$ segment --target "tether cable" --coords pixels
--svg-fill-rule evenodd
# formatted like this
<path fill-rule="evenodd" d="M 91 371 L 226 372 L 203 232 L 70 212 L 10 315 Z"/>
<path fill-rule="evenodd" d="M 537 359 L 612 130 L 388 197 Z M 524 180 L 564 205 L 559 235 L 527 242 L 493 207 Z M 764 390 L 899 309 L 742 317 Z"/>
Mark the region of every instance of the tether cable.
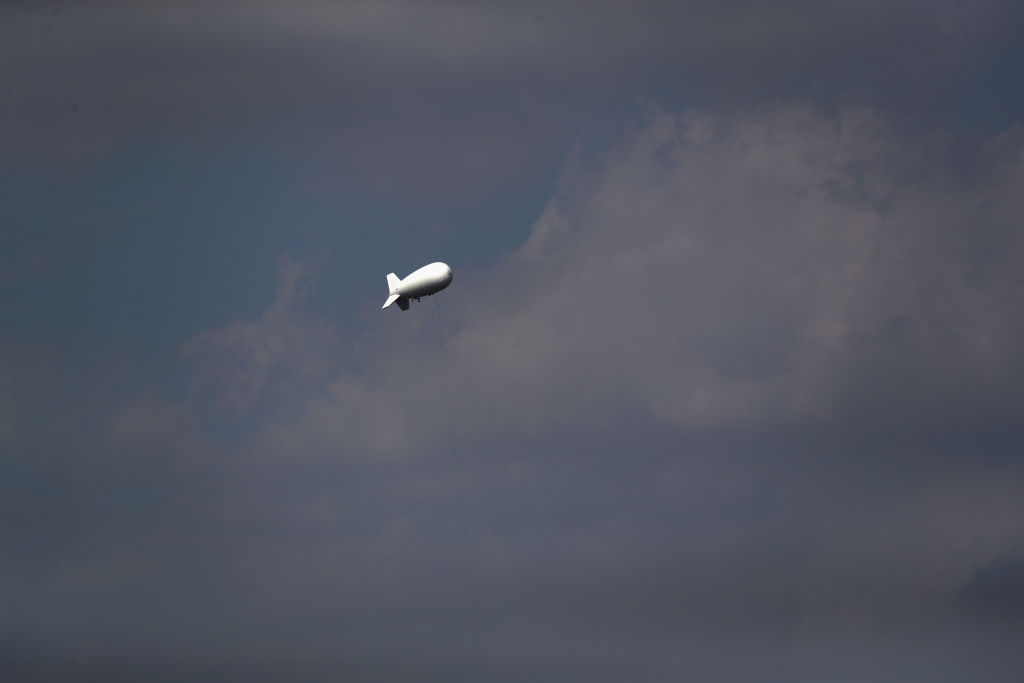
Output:
<path fill-rule="evenodd" d="M 484 680 L 483 671 L 482 648 L 479 611 L 467 519 L 464 489 L 464 476 L 462 463 L 456 444 L 451 391 L 439 298 L 435 302 L 442 370 L 443 370 L 448 412 L 449 439 L 452 457 L 456 469 L 459 513 L 465 552 L 465 571 L 469 586 L 475 645 L 480 669 L 479 673 L 480 681 Z"/>

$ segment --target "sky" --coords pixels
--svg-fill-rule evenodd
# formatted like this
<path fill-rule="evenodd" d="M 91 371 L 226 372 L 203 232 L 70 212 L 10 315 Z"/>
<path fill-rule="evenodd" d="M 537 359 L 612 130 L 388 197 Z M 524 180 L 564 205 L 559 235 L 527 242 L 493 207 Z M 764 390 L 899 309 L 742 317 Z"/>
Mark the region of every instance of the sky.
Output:
<path fill-rule="evenodd" d="M 0 4 L 0 674 L 4 680 L 307 681 L 1017 681 L 1024 664 L 1024 394 L 1024 89 L 1019 88 L 1024 10 L 1010 0 L 505 2 L 378 0 L 371 2 L 61 2 L 46 0 Z M 382 310 L 387 280 L 439 259 L 454 269 L 452 287 L 403 311 Z"/>

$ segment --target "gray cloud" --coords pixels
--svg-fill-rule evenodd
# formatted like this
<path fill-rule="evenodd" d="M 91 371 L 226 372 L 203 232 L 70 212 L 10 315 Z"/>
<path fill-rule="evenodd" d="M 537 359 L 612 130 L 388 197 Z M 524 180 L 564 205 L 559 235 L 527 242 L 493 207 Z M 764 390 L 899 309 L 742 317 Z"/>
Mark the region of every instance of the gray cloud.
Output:
<path fill-rule="evenodd" d="M 436 314 L 429 299 L 403 315 L 375 315 L 348 343 L 363 350 L 338 370 L 284 368 L 296 381 L 277 384 L 272 402 L 240 446 L 255 487 L 215 513 L 243 527 L 334 528 L 347 551 L 324 559 L 329 565 L 379 567 L 417 558 L 399 605 L 385 596 L 393 578 L 358 579 L 361 593 L 398 611 L 430 609 L 440 566 L 461 550 L 444 532 L 458 491 L 447 449 L 444 362 L 435 336 L 443 323 L 458 445 L 468 463 L 470 522 L 485 608 L 500 622 L 490 646 L 524 654 L 544 651 L 541 640 L 522 635 L 540 623 L 570 630 L 588 645 L 648 633 L 636 653 L 662 638 L 769 631 L 820 654 L 825 637 L 848 643 L 853 634 L 890 632 L 898 640 L 934 617 L 941 633 L 926 636 L 929 648 L 956 628 L 941 619 L 978 568 L 1022 547 L 1024 531 L 1020 466 L 999 454 L 1013 449 L 1020 328 L 1016 321 L 1021 243 L 1012 227 L 1018 214 L 1019 138 L 1011 131 L 979 149 L 982 168 L 965 187 L 944 139 L 902 137 L 868 109 L 851 109 L 833 117 L 797 103 L 738 118 L 651 111 L 647 123 L 612 148 L 575 157 L 526 243 L 488 273 L 460 272 Z M 302 484 L 302 498 L 262 496 L 284 467 L 319 473 L 327 483 L 348 472 L 337 498 Z M 263 559 L 253 587 L 308 571 Z M 196 339 L 233 340 L 238 329 L 257 329 L 281 307 L 275 302 L 257 323 L 235 323 Z M 964 248 L 965 236 L 982 234 L 999 243 L 994 254 Z M 218 374 L 226 393 L 251 387 L 246 374 Z M 252 369 L 253 347 L 231 343 L 221 349 Z M 347 536 L 345 516 L 354 507 L 370 514 Z M 368 504 L 355 489 L 374 491 L 391 510 Z M 895 662 L 915 651 L 909 644 L 881 658 Z M 409 638 L 426 638 L 414 618 L 407 622 Z M 286 262 L 285 274 L 307 267 Z M 446 601 L 459 591 L 446 583 Z"/>
<path fill-rule="evenodd" d="M 1022 246 L 1014 227 L 1018 213 L 1019 138 L 1008 133 L 982 152 L 988 160 L 982 187 L 960 186 L 943 140 L 903 139 L 869 110 L 848 110 L 833 118 L 795 104 L 732 120 L 653 113 L 650 122 L 623 143 L 566 172 L 565 191 L 547 206 L 525 245 L 485 278 L 472 272 L 462 291 L 449 297 L 460 312 L 447 332 L 454 384 L 468 396 L 487 397 L 458 406 L 466 428 L 482 434 L 536 432 L 603 422 L 610 407 L 630 407 L 685 429 L 783 423 L 842 424 L 855 419 L 866 429 L 917 429 L 932 416 L 957 412 L 965 396 L 986 406 L 985 420 L 1010 422 L 1017 405 L 1012 388 L 1022 372 L 1015 352 L 1023 334 L 1015 310 L 1021 291 Z M 391 321 L 375 324 L 378 353 L 370 374 L 331 380 L 339 415 L 323 419 L 345 433 L 367 423 L 387 432 L 390 396 L 404 396 L 403 416 L 419 405 L 425 414 L 415 433 L 444 421 L 430 397 L 442 383 L 439 357 L 424 344 L 434 324 L 423 315 L 414 319 L 416 336 L 390 334 Z M 981 255 L 969 246 L 981 234 L 998 245 Z M 939 429 L 972 428 L 943 419 Z M 903 426 L 886 417 L 895 413 L 908 421 Z"/>
<path fill-rule="evenodd" d="M 125 135 L 145 136 L 155 132 L 193 144 L 224 144 L 250 136 L 329 150 L 340 175 L 348 181 L 362 181 L 395 194 L 465 200 L 551 163 L 588 110 L 640 95 L 678 99 L 680 92 L 744 106 L 777 92 L 815 98 L 830 106 L 850 98 L 913 109 L 916 115 L 938 121 L 951 109 L 950 90 L 967 90 L 980 46 L 999 39 L 1013 12 L 1005 3 L 927 3 L 911 0 L 865 4 L 792 2 L 752 7 L 745 3 L 575 3 L 351 2 L 249 3 L 241 14 L 230 4 L 166 3 L 105 3 L 7 6 L 3 13 L 4 134 L 0 142 L 6 154 L 74 168 L 121 146 Z M 999 85 L 987 95 L 965 91 L 964 99 L 997 98 Z M 301 120 L 301 131 L 285 123 Z"/>
<path fill-rule="evenodd" d="M 501 680 L 751 680 L 1008 680 L 1019 667 L 1015 575 L 1024 544 L 1020 427 L 1022 140 L 1019 128 L 984 136 L 952 115 L 951 102 L 999 124 L 1020 115 L 996 73 L 1012 54 L 992 47 L 1016 25 L 1009 3 L 780 4 L 752 9 L 736 3 L 393 4 L 251 4 L 248 8 L 172 4 L 4 5 L 0 108 L 10 201 L 2 211 L 9 331 L 0 338 L 0 538 L 0 676 L 14 680 L 55 678 L 421 680 Z M 447 255 L 451 226 L 396 230 L 368 249 L 366 233 L 409 218 L 400 209 L 377 221 L 339 208 L 367 191 L 366 215 L 428 202 L 480 203 L 480 235 L 509 208 L 486 197 L 542 178 L 572 145 L 549 199 L 522 233 L 475 237 L 493 252 L 520 242 L 491 265 L 470 248 Z M 411 266 L 430 248 L 456 268 L 454 287 L 404 313 L 384 311 L 364 271 Z M 342 189 L 346 199 L 312 209 L 319 194 L 253 195 L 280 182 Z M 481 634 L 475 645 L 466 561 L 475 569 Z M 203 306 L 223 288 L 246 292 L 228 307 Z M 252 178 L 262 164 L 282 171 L 262 184 Z M 167 305 L 162 326 L 137 313 Z M 142 287 L 140 271 L 151 267 L 160 286 Z M 635 106 L 636 93 L 671 106 Z M 465 470 L 460 483 L 448 430 Z"/>

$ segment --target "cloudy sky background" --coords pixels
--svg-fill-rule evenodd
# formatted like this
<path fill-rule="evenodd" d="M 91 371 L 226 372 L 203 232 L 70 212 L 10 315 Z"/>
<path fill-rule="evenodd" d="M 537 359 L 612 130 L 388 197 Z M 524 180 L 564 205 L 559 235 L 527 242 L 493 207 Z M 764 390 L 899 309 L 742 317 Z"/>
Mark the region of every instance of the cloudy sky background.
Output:
<path fill-rule="evenodd" d="M 1019 679 L 1024 628 L 1024 354 L 1024 91 L 1018 85 L 1024 12 L 1013 2 L 296 2 L 13 2 L 0 7 L 0 665 L 4 679 L 592 681 L 939 681 Z M 453 265 L 453 287 L 405 312 L 381 311 L 388 271 L 402 274 L 436 259 Z"/>

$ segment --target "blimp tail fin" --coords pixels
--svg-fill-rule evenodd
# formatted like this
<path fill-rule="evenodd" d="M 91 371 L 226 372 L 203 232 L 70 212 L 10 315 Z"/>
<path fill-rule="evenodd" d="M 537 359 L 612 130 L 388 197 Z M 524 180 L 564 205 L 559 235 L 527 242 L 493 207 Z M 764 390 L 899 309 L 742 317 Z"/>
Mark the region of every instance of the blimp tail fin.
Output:
<path fill-rule="evenodd" d="M 390 273 L 386 275 L 389 291 L 389 295 L 385 303 L 382 307 L 382 310 L 397 302 L 399 306 L 402 310 L 407 310 L 408 306 L 408 299 L 395 292 L 396 288 L 401 284 L 401 280 L 397 277 L 395 273 Z"/>
<path fill-rule="evenodd" d="M 407 297 L 397 294 L 393 294 L 388 297 L 385 303 L 382 307 L 382 311 L 396 302 L 401 310 L 408 310 L 409 306 L 409 301 Z"/>

